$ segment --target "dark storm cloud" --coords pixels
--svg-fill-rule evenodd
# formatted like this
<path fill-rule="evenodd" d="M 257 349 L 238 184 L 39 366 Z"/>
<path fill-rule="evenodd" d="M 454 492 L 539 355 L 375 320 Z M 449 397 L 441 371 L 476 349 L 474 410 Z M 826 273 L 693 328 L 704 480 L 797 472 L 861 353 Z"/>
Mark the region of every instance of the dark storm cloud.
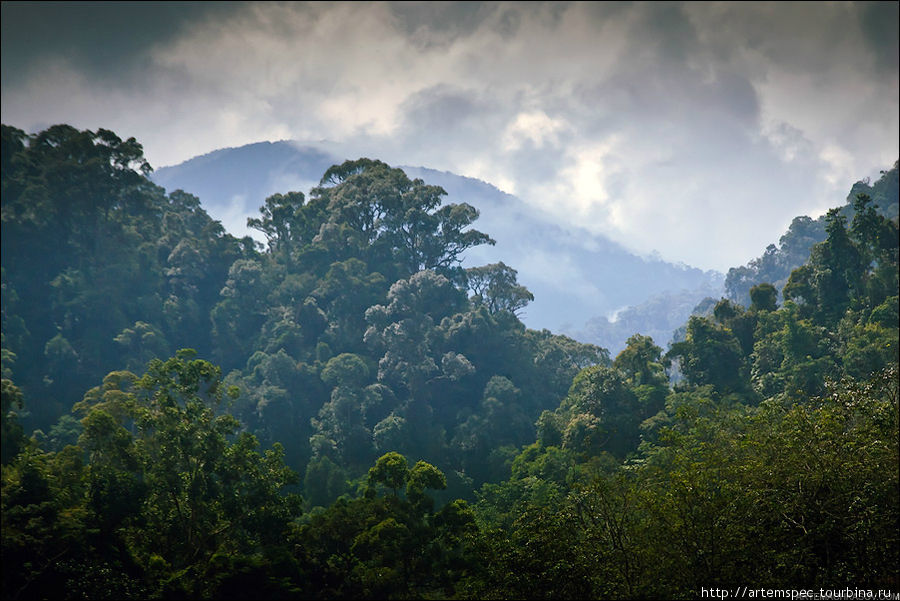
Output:
<path fill-rule="evenodd" d="M 731 71 L 724 71 L 717 74 L 713 83 L 709 85 L 710 91 L 710 104 L 721 107 L 726 107 L 730 115 L 737 117 L 746 122 L 755 122 L 760 113 L 760 107 L 758 95 L 752 83 L 745 77 Z"/>
<path fill-rule="evenodd" d="M 876 58 L 876 64 L 882 71 L 895 72 L 898 68 L 898 54 L 900 54 L 900 43 L 898 43 L 898 29 L 897 24 L 900 19 L 900 3 L 892 1 L 890 2 L 877 2 L 865 3 L 859 12 L 861 27 L 871 52 Z"/>
<path fill-rule="evenodd" d="M 643 46 L 655 48 L 656 52 L 653 58 L 670 63 L 684 63 L 690 55 L 697 51 L 697 34 L 693 26 L 680 4 L 667 2 L 655 2 L 650 4 L 644 14 L 642 26 L 638 30 L 642 32 L 639 43 Z"/>
<path fill-rule="evenodd" d="M 452 3 L 451 2 L 404 2 L 391 4 L 391 11 L 395 17 L 401 32 L 405 34 L 418 43 L 428 46 L 471 34 L 490 13 L 496 10 L 496 4 L 481 2 L 466 2 Z"/>
<path fill-rule="evenodd" d="M 66 60 L 75 68 L 100 81 L 119 81 L 141 76 L 140 69 L 147 66 L 147 50 L 175 39 L 186 31 L 192 24 L 209 19 L 221 19 L 239 9 L 241 3 L 225 2 L 4 2 L 2 6 L 2 56 L 2 82 L 4 86 L 19 84 L 49 60 Z"/>
<path fill-rule="evenodd" d="M 470 127 L 473 121 L 485 112 L 492 109 L 485 103 L 479 102 L 475 93 L 445 85 L 437 85 L 415 93 L 403 103 L 401 111 L 410 127 L 416 131 L 427 130 L 442 134 Z"/>

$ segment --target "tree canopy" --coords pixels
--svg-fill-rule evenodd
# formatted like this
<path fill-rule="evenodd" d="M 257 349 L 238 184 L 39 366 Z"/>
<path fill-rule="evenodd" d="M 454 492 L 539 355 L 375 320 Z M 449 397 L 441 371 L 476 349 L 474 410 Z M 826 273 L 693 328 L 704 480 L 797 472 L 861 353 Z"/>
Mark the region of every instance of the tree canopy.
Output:
<path fill-rule="evenodd" d="M 689 318 L 682 339 L 666 350 L 637 332 L 614 358 L 604 349 L 549 332 L 528 330 L 517 317 L 533 296 L 505 263 L 462 269 L 462 253 L 493 240 L 474 228 L 476 208 L 444 202 L 444 191 L 368 157 L 330 167 L 309 195 L 290 190 L 268 197 L 248 225 L 264 234 L 266 244 L 233 237 L 206 214 L 198 197 L 153 186 L 140 144 L 103 129 L 92 132 L 61 125 L 33 135 L 2 126 L 2 594 L 4 598 L 679 598 L 697 596 L 703 587 L 892 588 L 900 581 L 898 407 L 898 233 L 895 167 L 873 186 L 856 184 L 850 206 L 830 211 L 820 223 L 798 218 L 777 248 L 732 278 L 731 299 L 709 300 L 707 313 Z"/>

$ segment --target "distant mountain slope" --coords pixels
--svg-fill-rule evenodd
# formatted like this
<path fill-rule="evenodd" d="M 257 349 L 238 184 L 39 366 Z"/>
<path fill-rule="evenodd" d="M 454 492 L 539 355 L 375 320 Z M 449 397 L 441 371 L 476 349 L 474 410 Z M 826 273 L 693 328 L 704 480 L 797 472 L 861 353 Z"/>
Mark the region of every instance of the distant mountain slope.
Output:
<path fill-rule="evenodd" d="M 591 342 L 605 348 L 616 348 L 634 334 L 639 333 L 651 337 L 663 348 L 677 340 L 677 334 L 697 308 L 712 299 L 718 300 L 722 289 L 711 287 L 677 292 L 668 291 L 651 297 L 641 304 L 628 307 L 609 317 L 598 316 L 588 320 L 580 330 L 562 332 L 574 338 Z"/>
<path fill-rule="evenodd" d="M 749 292 L 753 286 L 765 282 L 773 284 L 780 295 L 781 291 L 793 270 L 808 261 L 812 246 L 826 239 L 825 218 L 824 214 L 816 219 L 804 215 L 794 218 L 787 232 L 780 238 L 778 246 L 770 244 L 762 255 L 743 266 L 730 268 L 725 281 L 725 290 L 728 298 L 745 306 L 750 304 Z M 898 219 L 898 197 L 900 193 L 898 182 L 898 160 L 891 169 L 881 172 L 881 176 L 873 185 L 868 181 L 858 181 L 852 186 L 845 205 L 840 207 L 840 211 L 850 224 L 854 215 L 853 202 L 859 193 L 870 196 L 879 213 L 891 219 Z"/>
<path fill-rule="evenodd" d="M 174 166 L 158 168 L 150 177 L 154 182 L 170 191 L 180 188 L 200 198 L 209 214 L 223 223 L 229 233 L 240 236 L 251 233 L 246 226 L 247 216 L 256 216 L 266 197 L 274 193 L 299 190 L 305 193 L 321 179 L 323 173 L 331 166 L 344 160 L 311 146 L 302 147 L 286 141 L 256 143 L 234 148 L 224 148 L 193 158 Z"/>
<path fill-rule="evenodd" d="M 637 332 L 653 335 L 662 346 L 668 342 L 672 331 L 687 319 L 691 310 L 704 296 L 721 294 L 722 275 L 664 261 L 639 257 L 611 240 L 582 231 L 564 229 L 554 224 L 538 210 L 484 182 L 426 168 L 402 167 L 407 174 L 443 187 L 453 202 L 465 201 L 477 207 L 481 214 L 476 226 L 496 239 L 496 247 L 483 246 L 469 251 L 465 263 L 471 265 L 502 261 L 518 270 L 519 280 L 535 294 L 535 301 L 526 307 L 523 321 L 531 327 L 543 327 L 570 335 L 577 339 L 602 345 L 614 353 L 621 349 L 629 336 Z M 601 328 L 599 324 L 652 298 L 655 311 L 628 314 L 643 316 L 611 330 Z M 666 325 L 674 308 L 676 323 L 670 329 Z M 691 299 L 686 303 L 682 298 L 685 294 Z M 685 305 L 686 312 L 677 309 Z"/>
<path fill-rule="evenodd" d="M 697 304 L 684 300 L 721 295 L 723 274 L 637 256 L 612 240 L 580 230 L 563 229 L 535 208 L 483 181 L 422 167 L 401 166 L 408 175 L 445 188 L 450 202 L 468 202 L 481 212 L 475 227 L 493 237 L 498 244 L 471 249 L 463 259 L 467 267 L 502 261 L 518 271 L 519 279 L 535 296 L 535 301 L 526 307 L 521 318 L 531 328 L 563 332 L 583 341 L 604 344 L 613 354 L 622 348 L 627 337 L 636 332 L 655 332 L 659 337 L 658 344 L 667 344 L 672 305 Z M 234 235 L 246 235 L 246 217 L 256 215 L 266 196 L 295 189 L 307 193 L 330 165 L 344 161 L 317 148 L 281 141 L 218 150 L 171 167 L 159 168 L 152 180 L 169 190 L 180 188 L 199 197 L 205 209 Z M 653 297 L 655 310 L 628 313 L 643 319 L 629 319 L 626 333 L 624 322 L 615 328 L 598 328 L 598 324 L 632 306 L 644 304 Z"/>

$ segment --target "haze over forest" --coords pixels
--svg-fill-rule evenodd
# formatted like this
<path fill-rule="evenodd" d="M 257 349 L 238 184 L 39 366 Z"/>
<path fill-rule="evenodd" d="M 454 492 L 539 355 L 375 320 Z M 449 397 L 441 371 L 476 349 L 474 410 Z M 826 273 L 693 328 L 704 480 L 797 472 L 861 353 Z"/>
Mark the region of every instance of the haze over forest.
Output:
<path fill-rule="evenodd" d="M 900 591 L 900 213 L 897 3 L 81 3 L 2 3 L 0 407 L 0 597 L 119 599 L 590 599 L 682 599 L 752 589 L 890 598 Z"/>
<path fill-rule="evenodd" d="M 628 337 L 637 331 L 652 336 L 665 346 L 701 299 L 722 296 L 724 274 L 667 263 L 658 258 L 641 258 L 604 236 L 591 233 L 583 228 L 558 226 L 542 211 L 481 181 L 419 167 L 403 167 L 409 177 L 418 177 L 447 191 L 444 203 L 467 202 L 479 210 L 478 228 L 490 233 L 496 244 L 470 248 L 460 257 L 465 268 L 500 262 L 515 266 L 519 281 L 535 295 L 533 302 L 519 310 L 520 319 L 531 328 L 566 333 L 581 341 L 595 343 L 616 353 L 623 348 Z M 243 233 L 265 241 L 261 232 L 247 227 L 247 219 L 255 216 L 266 197 L 281 190 L 309 190 L 320 173 L 340 159 L 313 147 L 280 142 L 255 144 L 233 149 L 223 149 L 153 173 L 152 180 L 168 189 L 182 189 L 198 195 L 213 218 L 220 219 L 230 232 Z M 616 319 L 622 314 L 638 314 L 627 327 Z M 637 306 L 655 302 L 651 310 Z"/>

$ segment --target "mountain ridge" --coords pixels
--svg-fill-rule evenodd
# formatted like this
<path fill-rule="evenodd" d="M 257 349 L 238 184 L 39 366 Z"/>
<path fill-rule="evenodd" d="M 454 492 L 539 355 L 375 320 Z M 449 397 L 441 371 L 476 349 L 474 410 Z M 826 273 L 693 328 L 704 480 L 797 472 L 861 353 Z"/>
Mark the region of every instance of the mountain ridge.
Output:
<path fill-rule="evenodd" d="M 586 326 L 657 297 L 679 298 L 678 306 L 684 305 L 683 296 L 689 292 L 698 302 L 705 296 L 721 294 L 724 274 L 641 255 L 608 238 L 556 224 L 549 214 L 483 180 L 428 167 L 403 165 L 401 169 L 409 176 L 443 188 L 447 193 L 445 202 L 467 202 L 479 210 L 480 216 L 474 227 L 496 239 L 497 245 L 470 248 L 462 261 L 465 267 L 502 262 L 517 270 L 519 279 L 536 297 L 524 310 L 521 317 L 528 327 L 565 333 L 581 341 L 599 344 L 614 353 L 624 348 L 627 337 L 637 332 L 622 334 L 620 329 L 597 336 L 597 328 Z M 294 190 L 307 194 L 327 168 L 345 159 L 312 144 L 285 140 L 218 149 L 175 165 L 161 168 L 152 174 L 153 181 L 169 190 L 180 188 L 199 197 L 207 211 L 234 235 L 249 235 L 245 218 L 255 215 L 267 196 Z M 662 332 L 658 324 L 646 323 L 643 331 Z"/>

